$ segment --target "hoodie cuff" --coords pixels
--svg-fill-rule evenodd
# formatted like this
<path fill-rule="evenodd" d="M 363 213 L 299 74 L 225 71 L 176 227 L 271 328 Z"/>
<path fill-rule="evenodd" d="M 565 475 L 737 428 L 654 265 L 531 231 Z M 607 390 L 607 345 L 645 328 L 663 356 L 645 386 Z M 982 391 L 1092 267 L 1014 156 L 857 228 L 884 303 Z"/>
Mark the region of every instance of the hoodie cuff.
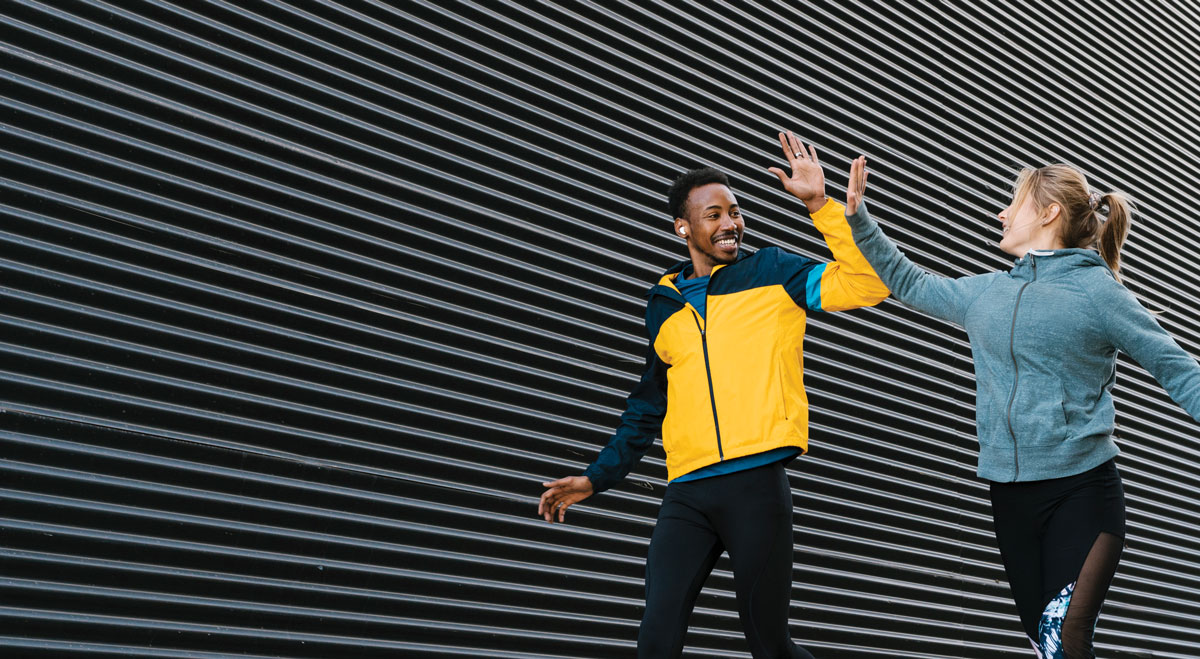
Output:
<path fill-rule="evenodd" d="M 861 200 L 855 213 L 846 215 L 846 220 L 850 226 L 852 231 L 852 235 L 856 242 L 871 235 L 877 229 L 877 224 L 870 216 L 865 200 Z"/>

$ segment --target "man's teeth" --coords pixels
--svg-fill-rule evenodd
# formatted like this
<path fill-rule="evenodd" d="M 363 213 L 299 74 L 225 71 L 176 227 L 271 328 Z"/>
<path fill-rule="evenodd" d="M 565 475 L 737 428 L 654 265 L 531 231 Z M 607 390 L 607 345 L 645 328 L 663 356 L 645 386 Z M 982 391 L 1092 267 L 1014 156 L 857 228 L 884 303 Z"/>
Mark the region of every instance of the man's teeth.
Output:
<path fill-rule="evenodd" d="M 727 247 L 731 247 L 736 244 L 736 240 L 731 238 L 729 239 L 724 239 L 717 241 L 717 246 Z"/>

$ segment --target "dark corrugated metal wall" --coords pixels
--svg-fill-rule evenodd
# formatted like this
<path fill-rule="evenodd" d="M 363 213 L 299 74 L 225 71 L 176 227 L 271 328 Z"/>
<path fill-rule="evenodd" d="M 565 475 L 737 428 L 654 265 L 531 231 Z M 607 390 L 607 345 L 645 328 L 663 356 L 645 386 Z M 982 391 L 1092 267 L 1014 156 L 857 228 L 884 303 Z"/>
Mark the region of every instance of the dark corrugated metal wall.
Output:
<path fill-rule="evenodd" d="M 1200 233 L 1192 220 L 1200 183 L 1196 144 L 1198 9 L 1189 6 L 1110 3 L 844 4 L 643 2 L 216 2 L 24 0 L 2 4 L 3 126 L 0 271 L 2 481 L 0 646 L 5 654 L 187 656 L 631 656 L 640 610 L 642 561 L 665 478 L 660 448 L 619 488 L 572 510 L 564 527 L 534 518 L 539 480 L 579 472 L 606 439 L 642 361 L 641 291 L 681 250 L 669 233 L 662 192 L 676 170 L 706 162 L 729 171 L 749 219 L 748 242 L 828 256 L 818 234 L 765 168 L 780 163 L 773 133 L 790 127 L 820 148 L 833 195 L 841 196 L 849 157 L 870 155 L 873 208 L 917 262 L 947 275 L 1005 267 L 993 220 L 1017 166 L 1065 159 L 1086 168 L 1097 186 L 1131 191 L 1143 209 L 1127 248 L 1125 279 L 1188 350 L 1200 355 Z M 813 318 L 806 347 L 814 448 L 792 468 L 797 517 L 792 633 L 820 657 L 1029 657 L 994 549 L 984 485 L 974 478 L 973 381 L 965 335 L 889 301 L 875 309 Z M 1139 367 L 1122 360 L 1118 397 L 1131 538 L 1097 637 L 1102 656 L 1200 657 L 1200 445 L 1196 426 Z M 702 593 L 688 638 L 689 656 L 747 656 L 724 559 Z"/>

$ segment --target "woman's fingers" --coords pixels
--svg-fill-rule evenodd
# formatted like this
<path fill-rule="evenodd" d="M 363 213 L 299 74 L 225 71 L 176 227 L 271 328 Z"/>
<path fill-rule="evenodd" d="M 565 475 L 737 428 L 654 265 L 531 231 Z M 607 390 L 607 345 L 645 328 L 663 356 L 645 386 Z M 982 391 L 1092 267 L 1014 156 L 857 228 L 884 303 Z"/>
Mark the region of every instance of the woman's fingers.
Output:
<path fill-rule="evenodd" d="M 856 212 L 859 204 L 863 199 L 865 195 L 866 182 L 868 175 L 865 156 L 860 156 L 852 161 L 851 170 L 848 183 L 847 192 L 847 207 L 850 212 Z"/>

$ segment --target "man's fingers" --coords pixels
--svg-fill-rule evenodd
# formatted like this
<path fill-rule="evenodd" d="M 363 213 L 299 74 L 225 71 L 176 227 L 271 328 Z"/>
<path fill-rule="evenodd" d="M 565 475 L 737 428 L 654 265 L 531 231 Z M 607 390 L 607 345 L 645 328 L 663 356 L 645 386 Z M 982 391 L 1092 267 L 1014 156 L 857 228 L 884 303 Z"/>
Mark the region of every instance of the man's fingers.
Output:
<path fill-rule="evenodd" d="M 781 183 L 785 184 L 789 181 L 789 177 L 780 169 L 775 167 L 770 167 L 768 171 L 775 174 L 779 179 Z"/>
<path fill-rule="evenodd" d="M 794 151 L 791 149 L 786 136 L 784 132 L 780 132 L 778 135 L 782 149 L 789 163 L 795 159 Z"/>
<path fill-rule="evenodd" d="M 814 145 L 810 143 L 809 148 L 810 155 L 812 160 L 814 164 L 819 164 L 819 161 L 816 150 Z"/>
<path fill-rule="evenodd" d="M 557 491 L 556 489 L 550 489 L 542 494 L 539 500 L 538 514 L 541 515 L 545 513 L 545 511 L 549 509 L 549 501 L 553 498 Z"/>
<path fill-rule="evenodd" d="M 799 160 L 807 160 L 808 158 L 807 154 L 800 142 L 791 131 L 788 131 L 789 144 L 793 154 L 794 159 Z"/>

